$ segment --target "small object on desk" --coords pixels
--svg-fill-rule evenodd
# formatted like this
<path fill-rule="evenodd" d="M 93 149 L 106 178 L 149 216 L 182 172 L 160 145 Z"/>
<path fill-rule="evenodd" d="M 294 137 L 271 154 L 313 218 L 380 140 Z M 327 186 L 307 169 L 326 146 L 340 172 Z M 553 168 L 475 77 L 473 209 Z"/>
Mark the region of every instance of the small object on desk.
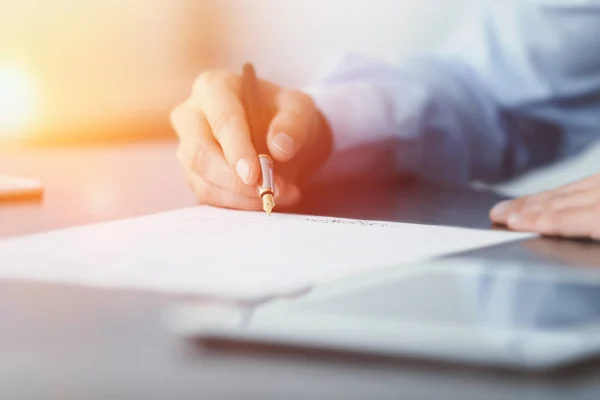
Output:
<path fill-rule="evenodd" d="M 270 216 L 275 204 L 274 200 L 273 161 L 271 157 L 267 154 L 266 135 L 268 129 L 260 97 L 257 78 L 255 70 L 251 63 L 247 63 L 243 65 L 242 76 L 242 90 L 243 102 L 248 124 L 255 148 L 259 154 L 259 158 L 261 169 L 262 184 L 258 188 L 259 197 L 262 199 L 264 211 Z"/>
<path fill-rule="evenodd" d="M 0 175 L 0 201 L 6 201 L 29 200 L 41 199 L 43 192 L 43 187 L 39 182 L 34 180 L 11 176 L 6 176 Z"/>

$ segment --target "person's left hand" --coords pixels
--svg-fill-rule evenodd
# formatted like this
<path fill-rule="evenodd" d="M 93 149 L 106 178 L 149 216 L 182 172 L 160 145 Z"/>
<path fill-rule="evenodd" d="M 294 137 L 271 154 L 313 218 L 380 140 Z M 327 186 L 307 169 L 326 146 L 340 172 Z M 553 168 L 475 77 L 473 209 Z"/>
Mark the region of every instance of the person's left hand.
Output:
<path fill-rule="evenodd" d="M 513 230 L 533 232 L 549 236 L 557 236 L 577 238 L 587 238 L 600 240 L 600 174 L 598 174 L 574 183 L 560 187 L 554 190 L 499 203 L 490 211 L 490 217 L 493 222 L 504 225 Z"/>

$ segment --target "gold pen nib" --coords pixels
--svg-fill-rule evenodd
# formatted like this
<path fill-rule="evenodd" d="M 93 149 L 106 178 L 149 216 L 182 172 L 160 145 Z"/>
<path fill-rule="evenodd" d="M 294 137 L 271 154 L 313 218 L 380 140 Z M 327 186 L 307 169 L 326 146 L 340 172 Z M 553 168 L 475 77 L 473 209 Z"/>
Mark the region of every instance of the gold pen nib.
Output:
<path fill-rule="evenodd" d="M 263 206 L 264 211 L 270 216 L 275 204 L 273 197 L 274 196 L 268 193 L 267 193 L 262 196 Z"/>

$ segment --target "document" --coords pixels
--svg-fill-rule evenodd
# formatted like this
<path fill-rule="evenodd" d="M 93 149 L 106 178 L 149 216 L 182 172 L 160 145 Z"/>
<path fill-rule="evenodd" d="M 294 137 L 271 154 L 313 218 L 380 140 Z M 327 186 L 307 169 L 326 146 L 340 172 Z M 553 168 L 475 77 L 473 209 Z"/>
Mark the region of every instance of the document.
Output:
<path fill-rule="evenodd" d="M 199 206 L 130 219 L 91 225 L 8 239 L 0 242 L 0 279 L 18 279 L 113 288 L 138 289 L 186 295 L 195 295 L 242 300 L 252 300 L 293 293 L 321 283 L 358 274 L 380 270 L 442 255 L 523 238 L 529 235 L 508 232 L 373 221 L 331 218 L 275 213 L 270 217 L 263 212 L 248 212 Z"/>

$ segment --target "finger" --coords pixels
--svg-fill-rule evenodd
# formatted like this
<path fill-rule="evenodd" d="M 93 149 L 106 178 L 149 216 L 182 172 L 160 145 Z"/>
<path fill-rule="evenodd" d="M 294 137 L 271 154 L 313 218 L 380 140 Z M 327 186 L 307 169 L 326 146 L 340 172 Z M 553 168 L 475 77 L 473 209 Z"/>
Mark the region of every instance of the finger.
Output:
<path fill-rule="evenodd" d="M 230 168 L 236 172 L 245 184 L 249 185 L 256 184 L 260 171 L 260 167 L 257 154 L 254 148 L 244 109 L 239 99 L 239 82 L 231 78 L 223 77 L 221 73 L 217 75 L 205 74 L 195 86 L 195 93 L 214 137 L 221 147 L 225 158 Z"/>
<path fill-rule="evenodd" d="M 496 204 L 490 211 L 489 215 L 492 222 L 499 224 L 506 224 L 508 215 L 516 209 L 520 207 L 519 202 L 523 202 L 525 200 L 521 198 L 513 200 L 505 200 Z"/>
<path fill-rule="evenodd" d="M 247 185 L 243 183 L 237 174 L 233 172 L 225 160 L 220 148 L 216 145 L 212 146 L 201 146 L 197 151 L 191 169 L 200 177 L 207 182 L 241 196 L 258 198 L 259 194 L 259 189 L 258 185 Z M 274 176 L 274 193 L 276 199 L 282 198 L 284 202 L 287 195 L 288 189 L 284 179 L 279 176 Z"/>
<path fill-rule="evenodd" d="M 245 196 L 256 195 L 256 188 L 243 183 L 237 174 L 230 167 L 225 160 L 222 150 L 212 135 L 211 129 L 204 117 L 187 102 L 172 113 L 172 120 L 180 139 L 177 155 L 182 165 L 186 168 L 190 168 L 199 176 L 205 180 L 230 191 Z"/>
<path fill-rule="evenodd" d="M 506 224 L 509 215 L 522 212 L 526 208 L 530 208 L 534 211 L 540 209 L 549 199 L 565 196 L 565 198 L 574 193 L 583 192 L 596 187 L 600 184 L 600 175 L 595 175 L 576 182 L 561 186 L 555 189 L 529 196 L 525 196 L 514 200 L 503 201 L 495 205 L 490 212 L 490 218 L 494 223 Z M 576 201 L 583 201 L 581 198 Z"/>
<path fill-rule="evenodd" d="M 313 101 L 309 96 L 299 91 L 291 90 L 280 91 L 275 100 L 277 111 L 270 124 L 267 139 L 267 143 L 271 154 L 276 160 L 284 162 L 291 160 L 303 147 L 307 141 L 312 127 L 314 126 L 316 118 L 316 109 Z"/>
<path fill-rule="evenodd" d="M 229 191 L 204 180 L 196 176 L 189 177 L 191 185 L 201 204 L 204 204 L 219 207 L 244 210 L 258 210 L 262 209 L 262 202 L 257 196 L 249 197 L 243 196 Z"/>
<path fill-rule="evenodd" d="M 557 192 L 565 193 L 569 192 L 580 191 L 596 187 L 600 184 L 600 173 L 577 181 L 575 182 L 564 185 L 556 189 Z"/>
<path fill-rule="evenodd" d="M 525 209 L 529 209 L 532 211 L 538 210 L 558 193 L 556 190 L 554 191 L 549 191 L 529 196 L 525 196 L 511 200 L 507 200 L 500 202 L 493 207 L 490 212 L 490 219 L 495 223 L 502 224 L 506 224 L 510 215 L 522 213 Z"/>
<path fill-rule="evenodd" d="M 198 176 L 204 180 L 214 185 L 233 193 L 247 197 L 256 197 L 258 192 L 257 185 L 247 185 L 242 181 L 237 173 L 233 171 L 227 163 L 223 155 L 221 148 L 216 144 L 212 145 L 208 144 L 199 147 L 196 152 L 191 165 L 192 171 Z"/>
<path fill-rule="evenodd" d="M 551 211 L 559 211 L 565 209 L 583 207 L 594 204 L 598 199 L 598 195 L 588 189 L 582 190 L 564 192 L 557 192 L 545 198 L 539 199 L 533 199 L 524 203 L 522 207 L 518 212 L 523 213 L 537 212 L 546 210 Z"/>
<path fill-rule="evenodd" d="M 554 190 L 542 192 L 534 195 L 520 197 L 516 199 L 503 201 L 495 205 L 490 212 L 490 217 L 493 222 L 502 224 L 506 224 L 509 216 L 516 213 L 521 213 L 524 209 L 529 208 L 533 210 L 539 209 L 543 203 L 544 204 L 559 193 L 559 189 L 554 189 Z"/>
<path fill-rule="evenodd" d="M 232 172 L 222 155 L 219 148 L 214 151 L 201 150 L 197 153 L 193 167 L 193 171 L 203 171 L 199 175 L 202 179 L 214 185 L 231 192 L 246 197 L 259 198 L 259 190 L 258 185 L 247 185 L 243 183 L 237 174 Z M 274 191 L 275 199 L 279 202 L 287 202 L 289 197 L 293 197 L 293 194 L 288 193 L 290 189 L 283 178 L 275 175 L 274 182 Z"/>
<path fill-rule="evenodd" d="M 179 139 L 179 144 L 177 152 L 178 159 L 183 166 L 187 168 L 191 166 L 196 152 L 200 145 L 203 134 L 203 118 L 197 110 L 192 105 L 189 101 L 186 101 L 172 111 L 170 117 L 172 125 Z"/>
<path fill-rule="evenodd" d="M 207 181 L 196 175 L 190 170 L 187 171 L 188 180 L 201 203 L 216 206 L 228 208 L 251 210 L 262 210 L 262 201 L 256 192 L 249 196 L 247 196 L 232 192 L 219 186 Z M 293 206 L 299 202 L 300 198 L 300 190 L 294 185 L 287 185 L 284 191 L 277 191 L 275 194 L 276 205 L 283 207 Z"/>
<path fill-rule="evenodd" d="M 243 183 L 237 174 L 232 171 L 224 159 L 220 148 L 216 145 L 205 144 L 198 146 L 190 164 L 182 163 L 188 170 L 189 176 L 196 176 L 213 185 L 244 197 L 259 197 L 259 189 L 257 185 L 250 186 Z M 289 194 L 290 189 L 283 178 L 279 176 L 275 176 L 274 181 L 274 191 L 275 199 L 279 201 L 286 202 L 288 197 L 294 197 L 294 192 Z M 181 160 L 184 156 L 180 156 L 186 152 L 186 145 L 180 144 L 178 155 Z"/>
<path fill-rule="evenodd" d="M 493 222 L 506 224 L 511 216 L 515 214 L 522 215 L 544 211 L 549 212 L 572 208 L 589 206 L 593 204 L 599 199 L 596 193 L 588 189 L 576 189 L 573 185 L 570 190 L 560 189 L 522 198 L 507 202 L 505 204 L 501 203 L 492 209 L 490 216 Z"/>
<path fill-rule="evenodd" d="M 507 223 L 509 228 L 513 230 L 534 232 L 545 235 L 553 236 L 574 237 L 594 237 L 596 226 L 600 222 L 598 216 L 599 206 L 589 206 L 572 208 L 555 211 L 550 211 L 531 213 L 526 215 L 514 214 L 509 217 Z"/>

